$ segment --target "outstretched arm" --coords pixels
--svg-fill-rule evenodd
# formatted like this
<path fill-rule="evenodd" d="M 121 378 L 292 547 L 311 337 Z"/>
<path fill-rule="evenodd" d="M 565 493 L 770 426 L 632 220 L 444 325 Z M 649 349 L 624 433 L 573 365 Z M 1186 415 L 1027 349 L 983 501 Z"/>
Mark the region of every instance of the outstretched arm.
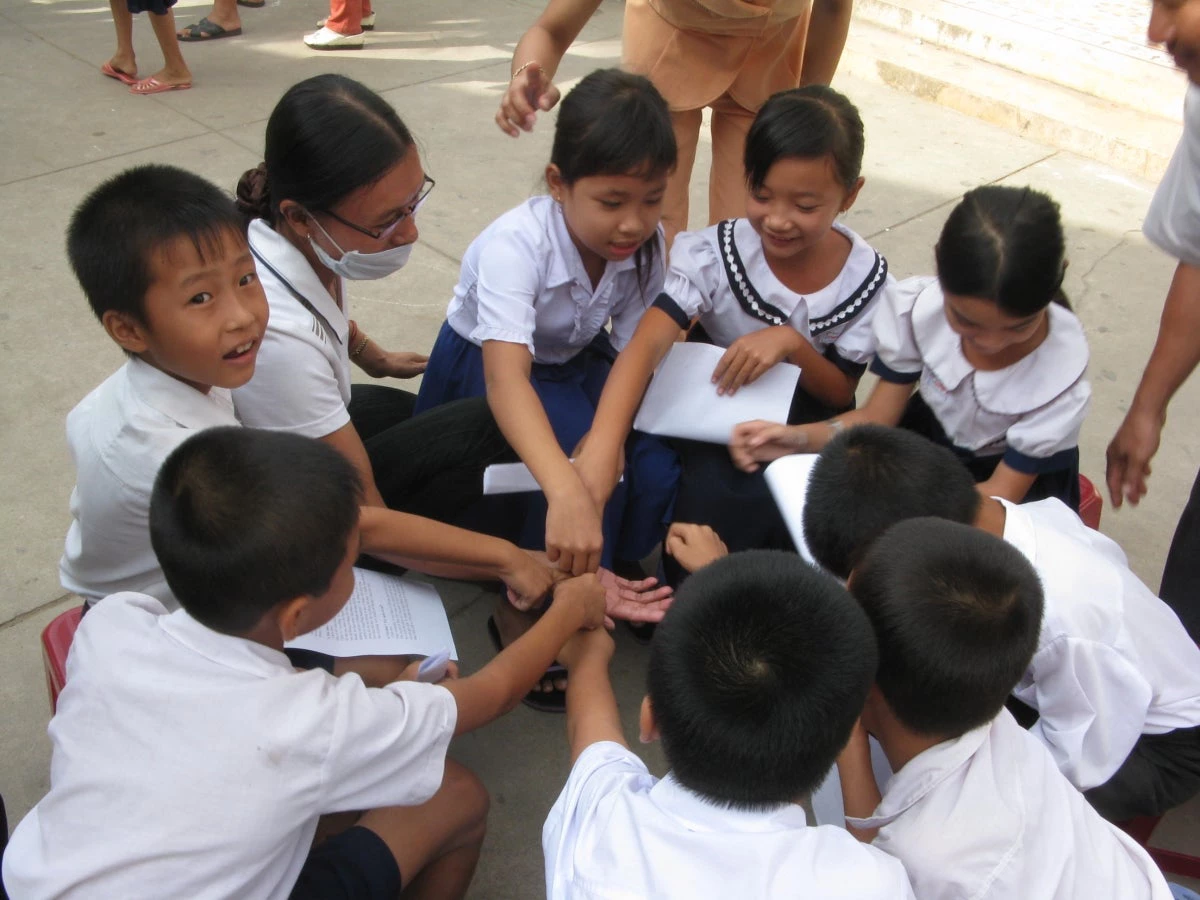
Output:
<path fill-rule="evenodd" d="M 627 747 L 620 719 L 619 710 L 609 676 L 609 665 L 614 649 L 612 638 L 602 628 L 591 631 L 576 633 L 561 650 L 558 658 L 571 672 L 567 687 L 566 702 L 567 735 L 573 764 L 587 747 L 597 742 L 610 741 Z"/>

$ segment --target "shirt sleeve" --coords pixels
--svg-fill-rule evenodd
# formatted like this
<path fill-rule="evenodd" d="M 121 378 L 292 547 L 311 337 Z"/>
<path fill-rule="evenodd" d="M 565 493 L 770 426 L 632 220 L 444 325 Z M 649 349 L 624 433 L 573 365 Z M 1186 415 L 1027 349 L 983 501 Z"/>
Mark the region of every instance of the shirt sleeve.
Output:
<path fill-rule="evenodd" d="M 1163 251 L 1189 265 L 1200 265 L 1200 87 L 1189 84 L 1185 102 L 1184 130 L 1164 176 L 1156 191 L 1145 220 L 1143 228 L 1146 237 Z"/>
<path fill-rule="evenodd" d="M 452 695 L 445 688 L 414 682 L 395 682 L 382 688 L 366 688 L 356 676 L 326 680 L 328 693 L 324 702 L 331 705 L 333 735 L 324 768 L 325 810 L 330 812 L 367 809 L 396 805 L 418 805 L 429 800 L 442 784 L 446 752 L 457 722 L 457 707 Z"/>
<path fill-rule="evenodd" d="M 234 391 L 234 401 L 239 420 L 246 426 L 290 432 L 313 438 L 322 438 L 340 429 L 351 420 L 335 373 L 322 349 L 309 340 L 318 339 L 313 332 L 303 335 L 293 332 L 291 322 L 282 327 L 270 327 L 264 335 L 253 377 L 247 385 Z"/>
<path fill-rule="evenodd" d="M 1047 746 L 1060 771 L 1081 791 L 1106 783 L 1126 759 L 1140 735 L 1153 697 L 1153 688 L 1133 663 L 1116 649 L 1108 644 L 1063 636 L 1038 651 L 1031 663 L 1033 702 L 1040 716 L 1030 732 Z"/>
<path fill-rule="evenodd" d="M 834 351 L 840 359 L 853 366 L 864 369 L 876 355 L 878 343 L 874 322 L 880 308 L 886 306 L 889 294 L 897 288 L 897 282 L 888 274 L 883 286 L 869 301 L 866 308 L 857 315 L 833 343 Z"/>
<path fill-rule="evenodd" d="M 1037 474 L 1067 467 L 1073 462 L 1078 443 L 1081 428 L 1090 404 L 1091 389 L 1088 380 L 1082 378 L 1071 387 L 1048 404 L 1024 416 L 1008 429 L 1006 436 L 1007 449 L 1002 460 L 1012 468 L 1026 474 Z"/>
<path fill-rule="evenodd" d="M 707 232 L 687 232 L 678 234 L 670 251 L 670 267 L 666 274 L 662 293 L 653 305 L 665 311 L 683 328 L 687 328 L 692 320 L 713 310 L 715 296 L 722 286 L 725 277 L 722 263 Z"/>
<path fill-rule="evenodd" d="M 499 341 L 524 345 L 535 356 L 534 338 L 536 318 L 535 304 L 543 285 L 542 265 L 549 250 L 547 243 L 517 228 L 499 228 L 490 235 L 480 251 L 477 266 L 476 292 L 478 308 L 476 326 L 468 337 L 474 342 Z"/>
<path fill-rule="evenodd" d="M 635 271 L 629 274 L 631 288 L 613 311 L 611 318 L 612 322 L 611 343 L 618 352 L 627 346 L 646 310 L 663 290 L 667 252 L 663 230 L 661 224 L 655 238 L 655 251 L 648 271 L 641 275 Z"/>
<path fill-rule="evenodd" d="M 919 380 L 924 364 L 917 345 L 912 324 L 913 309 L 918 298 L 933 279 L 925 277 L 908 279 L 892 284 L 881 299 L 872 320 L 876 348 L 871 370 L 883 380 L 894 383 L 909 384 Z"/>
<path fill-rule="evenodd" d="M 651 777 L 644 763 L 628 749 L 614 742 L 599 742 L 586 748 L 575 762 L 564 788 L 551 810 L 543 827 L 542 840 L 546 870 L 546 886 L 548 900 L 567 900 L 574 875 L 574 855 L 577 842 L 604 797 L 620 790 L 632 780 Z"/>

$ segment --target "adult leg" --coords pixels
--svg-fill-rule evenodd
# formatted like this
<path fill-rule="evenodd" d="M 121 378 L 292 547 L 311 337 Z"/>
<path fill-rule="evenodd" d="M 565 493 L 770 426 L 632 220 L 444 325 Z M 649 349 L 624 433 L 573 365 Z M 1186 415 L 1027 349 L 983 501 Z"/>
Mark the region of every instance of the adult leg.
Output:
<path fill-rule="evenodd" d="M 703 113 L 701 109 L 681 111 L 672 111 L 671 116 L 678 152 L 676 168 L 669 178 L 664 198 L 662 220 L 669 248 L 677 232 L 688 230 L 690 180 L 694 165 Z"/>
<path fill-rule="evenodd" d="M 324 27 L 343 35 L 356 35 L 362 33 L 362 19 L 366 13 L 363 0 L 330 0 L 330 16 L 326 19 Z"/>
<path fill-rule="evenodd" d="M 411 392 L 378 384 L 356 384 L 351 385 L 351 398 L 348 408 L 351 419 L 360 438 L 365 441 L 393 426 L 413 417 L 417 396 Z"/>
<path fill-rule="evenodd" d="M 1119 822 L 1141 815 L 1153 816 L 1162 814 L 1186 802 L 1200 792 L 1200 726 L 1154 735 L 1143 735 L 1135 745 L 1128 758 L 1108 782 L 1085 792 L 1085 797 L 1100 814 L 1110 821 Z"/>
<path fill-rule="evenodd" d="M 110 7 L 113 17 L 116 34 L 117 46 L 116 51 L 109 61 L 110 65 L 119 72 L 132 76 L 136 75 L 137 68 L 134 47 L 132 37 L 132 26 L 133 16 L 128 7 L 126 0 L 110 0 Z"/>
<path fill-rule="evenodd" d="M 743 107 L 726 94 L 712 104 L 711 132 L 712 142 L 712 165 L 709 187 L 709 212 L 708 223 L 712 224 L 730 218 L 740 217 L 746 215 L 746 187 L 744 161 L 744 149 L 746 136 L 756 113 Z"/>
<path fill-rule="evenodd" d="M 160 83 L 177 85 L 192 84 L 192 75 L 183 57 L 176 34 L 176 24 L 173 10 L 169 8 L 163 13 L 150 12 L 149 17 L 164 58 L 164 67 L 151 77 Z"/>
<path fill-rule="evenodd" d="M 1200 642 L 1200 473 L 1198 473 L 1187 503 L 1179 520 L 1169 551 L 1161 583 L 1160 596 L 1177 614 L 1193 640 Z"/>
<path fill-rule="evenodd" d="M 240 32 L 242 25 L 236 0 L 213 0 L 213 5 L 211 10 L 204 18 L 214 25 L 218 26 L 225 31 L 235 31 Z M 189 34 L 195 31 L 197 25 L 193 24 L 184 27 L 176 34 L 185 39 L 189 39 Z"/>

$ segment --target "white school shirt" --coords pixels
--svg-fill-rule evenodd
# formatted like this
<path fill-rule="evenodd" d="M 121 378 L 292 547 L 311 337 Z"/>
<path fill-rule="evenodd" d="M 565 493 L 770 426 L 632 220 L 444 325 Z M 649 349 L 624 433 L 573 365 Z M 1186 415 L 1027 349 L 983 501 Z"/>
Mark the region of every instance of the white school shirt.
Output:
<path fill-rule="evenodd" d="M 666 249 L 661 226 L 655 236 L 656 250 L 653 262 L 639 278 L 635 256 L 618 262 L 608 262 L 599 283 L 594 288 L 568 230 L 560 206 L 549 196 L 536 196 L 498 218 L 473 240 L 463 259 L 459 279 L 447 312 L 447 322 L 459 336 L 480 346 L 487 340 L 525 345 L 537 363 L 562 365 L 586 347 L 612 319 L 611 342 L 617 352 L 628 344 L 642 315 L 661 290 Z"/>
<path fill-rule="evenodd" d="M 1018 506 L 1003 500 L 1006 516 L 1003 538 L 1030 559 L 1042 583 L 1045 597 L 1044 616 L 1035 657 L 1013 694 L 1040 713 L 1031 733 L 1045 743 L 1063 774 L 1082 791 L 1104 783 L 1116 772 L 1142 734 L 1157 734 L 1200 725 L 1200 652 L 1173 611 L 1133 574 L 1120 547 L 1105 535 L 1086 527 L 1064 503 L 1053 498 Z"/>
<path fill-rule="evenodd" d="M 77 480 L 70 498 L 71 520 L 58 570 L 63 587 L 92 603 L 118 591 L 138 591 L 156 597 L 171 609 L 177 607 L 152 548 L 149 531 L 149 506 L 154 481 L 163 462 L 178 445 L 195 433 L 211 427 L 239 425 L 229 390 L 214 387 L 206 394 L 134 357 L 85 397 L 66 417 L 67 442 L 76 468 Z"/>
<path fill-rule="evenodd" d="M 696 317 L 717 346 L 727 347 L 739 338 L 767 327 L 790 324 L 816 349 L 848 373 L 859 376 L 875 354 L 875 337 L 871 326 L 879 297 L 893 284 L 885 259 L 853 231 L 837 222 L 832 227 L 851 241 L 851 250 L 844 267 L 828 286 L 804 296 L 786 287 L 770 270 L 760 238 L 747 219 L 729 219 L 701 231 L 679 234 L 671 249 L 671 262 L 662 293 L 654 305 L 670 315 L 684 329 Z"/>
<path fill-rule="evenodd" d="M 943 293 L 935 277 L 906 278 L 887 293 L 873 322 L 878 345 L 872 370 L 885 380 L 897 383 L 919 382 L 919 391 L 955 445 L 980 456 L 1003 454 L 1005 464 L 1028 475 L 1059 468 L 1055 455 L 1076 449 L 1081 426 L 1089 406 L 1091 389 L 1085 375 L 1090 353 L 1082 326 L 1075 315 L 1057 303 L 1049 305 L 1049 333 L 1041 345 L 1017 363 L 997 371 L 976 370 L 963 355 L 960 337 L 951 329 L 945 315 Z"/>
<path fill-rule="evenodd" d="M 1020 727 L 1005 709 L 993 722 L 918 754 L 891 778 L 873 815 L 865 819 L 847 818 L 848 823 L 861 828 L 881 828 L 873 844 L 904 863 L 917 896 L 924 900 L 1092 900 L 1115 897 L 1121 900 L 1170 900 L 1171 894 L 1161 873 L 1145 851 L 1116 827 L 1102 819 L 1058 771 L 1045 747 Z"/>
<path fill-rule="evenodd" d="M 635 898 L 695 900 L 736 897 L 747 900 L 813 897 L 827 900 L 913 897 L 902 865 L 836 827 L 808 826 L 803 808 L 792 803 L 759 813 L 722 808 L 685 789 L 670 773 L 661 781 L 650 775 L 643 762 L 628 749 L 610 741 L 590 745 L 579 757 L 542 831 L 548 900 L 631 900 Z"/>
<path fill-rule="evenodd" d="M 246 426 L 291 432 L 314 438 L 323 438 L 349 423 L 351 373 L 349 357 L 349 311 L 339 306 L 322 284 L 311 265 L 294 245 L 259 218 L 249 226 L 249 241 L 269 307 L 269 320 L 257 357 L 255 373 L 247 384 L 233 392 L 238 416 Z"/>
<path fill-rule="evenodd" d="M 1163 251 L 1189 265 L 1200 266 L 1200 88 L 1189 81 L 1185 101 L 1184 126 L 1183 133 L 1147 213 L 1143 228 L 1146 237 Z"/>
<path fill-rule="evenodd" d="M 128 592 L 104 599 L 81 622 L 68 659 L 68 681 L 49 729 L 53 745 L 50 791 L 17 827 L 5 855 L 3 878 L 13 898 L 185 898 L 203 900 L 288 897 L 308 853 L 320 814 L 426 802 L 442 782 L 445 753 L 458 717 L 453 696 L 442 687 L 401 681 L 380 689 L 366 688 L 355 674 L 336 678 L 322 670 L 296 672 L 285 655 L 263 645 L 211 631 L 180 610 L 170 614 L 153 598 Z"/>

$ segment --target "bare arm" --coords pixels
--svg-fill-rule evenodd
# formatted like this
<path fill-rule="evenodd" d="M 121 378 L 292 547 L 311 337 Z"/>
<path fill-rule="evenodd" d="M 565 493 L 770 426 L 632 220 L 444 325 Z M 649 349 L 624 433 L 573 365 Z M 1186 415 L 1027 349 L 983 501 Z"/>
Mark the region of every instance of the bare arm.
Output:
<path fill-rule="evenodd" d="M 595 575 L 586 575 L 561 584 L 556 588 L 554 601 L 544 615 L 524 634 L 501 652 L 477 673 L 464 679 L 443 681 L 442 685 L 454 695 L 458 709 L 455 734 L 459 735 L 485 725 L 513 709 L 544 674 L 570 636 L 579 629 L 601 627 L 604 619 L 605 592 Z"/>
<path fill-rule="evenodd" d="M 559 101 L 560 93 L 552 81 L 563 56 L 599 6 L 601 0 L 550 0 L 538 19 L 521 38 L 514 52 L 510 71 L 513 75 L 495 118 L 499 127 L 511 136 L 518 137 L 521 130 L 531 131 L 538 111 L 548 111 Z"/>
<path fill-rule="evenodd" d="M 871 816 L 880 803 L 881 795 L 876 783 L 871 761 L 868 734 L 860 723 L 856 723 L 848 743 L 839 756 L 837 762 L 838 773 L 842 791 L 845 814 L 849 817 L 866 818 Z M 868 843 L 874 840 L 879 829 L 861 829 L 847 824 L 847 830 L 861 841 Z"/>
<path fill-rule="evenodd" d="M 852 12 L 852 0 L 814 0 L 810 19 L 801 71 L 801 84 L 830 84 L 835 74 L 843 52 L 847 38 Z"/>
<path fill-rule="evenodd" d="M 1200 362 L 1200 268 L 1180 262 L 1177 268 L 1166 299 L 1156 343 L 1127 414 L 1107 449 L 1107 482 L 1114 507 L 1119 507 L 1125 499 L 1136 505 L 1147 490 L 1146 481 L 1151 471 L 1149 463 L 1158 449 L 1169 403 L 1176 392 Z"/>
<path fill-rule="evenodd" d="M 566 699 L 567 736 L 573 764 L 587 747 L 602 741 L 610 741 L 626 746 L 618 705 L 610 682 L 609 667 L 614 648 L 613 640 L 602 628 L 587 632 L 577 632 L 562 649 L 558 658 L 570 671 Z"/>
<path fill-rule="evenodd" d="M 530 381 L 532 358 L 526 346 L 500 341 L 484 341 L 483 354 L 488 403 L 499 427 L 509 443 L 529 469 L 545 494 L 548 502 L 546 549 L 548 558 L 562 569 L 577 575 L 595 571 L 599 564 L 602 541 L 600 515 L 587 489 L 558 443 L 545 411 Z"/>
<path fill-rule="evenodd" d="M 997 466 L 992 475 L 985 481 L 978 484 L 976 489 L 985 497 L 999 497 L 1014 503 L 1021 503 L 1038 476 L 1020 472 L 1001 462 Z"/>
<path fill-rule="evenodd" d="M 789 325 L 767 327 L 743 336 L 732 343 L 714 369 L 712 380 L 718 384 L 718 392 L 732 394 L 743 385 L 753 383 L 772 367 L 785 359 L 801 367 L 800 383 L 808 393 L 827 405 L 835 407 L 849 406 L 853 399 L 858 379 L 851 378 L 814 348 L 796 329 Z"/>
<path fill-rule="evenodd" d="M 374 479 L 372 467 L 366 450 L 352 422 L 347 422 L 343 427 L 319 439 L 337 450 L 355 466 L 363 486 L 363 498 L 365 506 L 387 508 L 379 492 Z"/>

